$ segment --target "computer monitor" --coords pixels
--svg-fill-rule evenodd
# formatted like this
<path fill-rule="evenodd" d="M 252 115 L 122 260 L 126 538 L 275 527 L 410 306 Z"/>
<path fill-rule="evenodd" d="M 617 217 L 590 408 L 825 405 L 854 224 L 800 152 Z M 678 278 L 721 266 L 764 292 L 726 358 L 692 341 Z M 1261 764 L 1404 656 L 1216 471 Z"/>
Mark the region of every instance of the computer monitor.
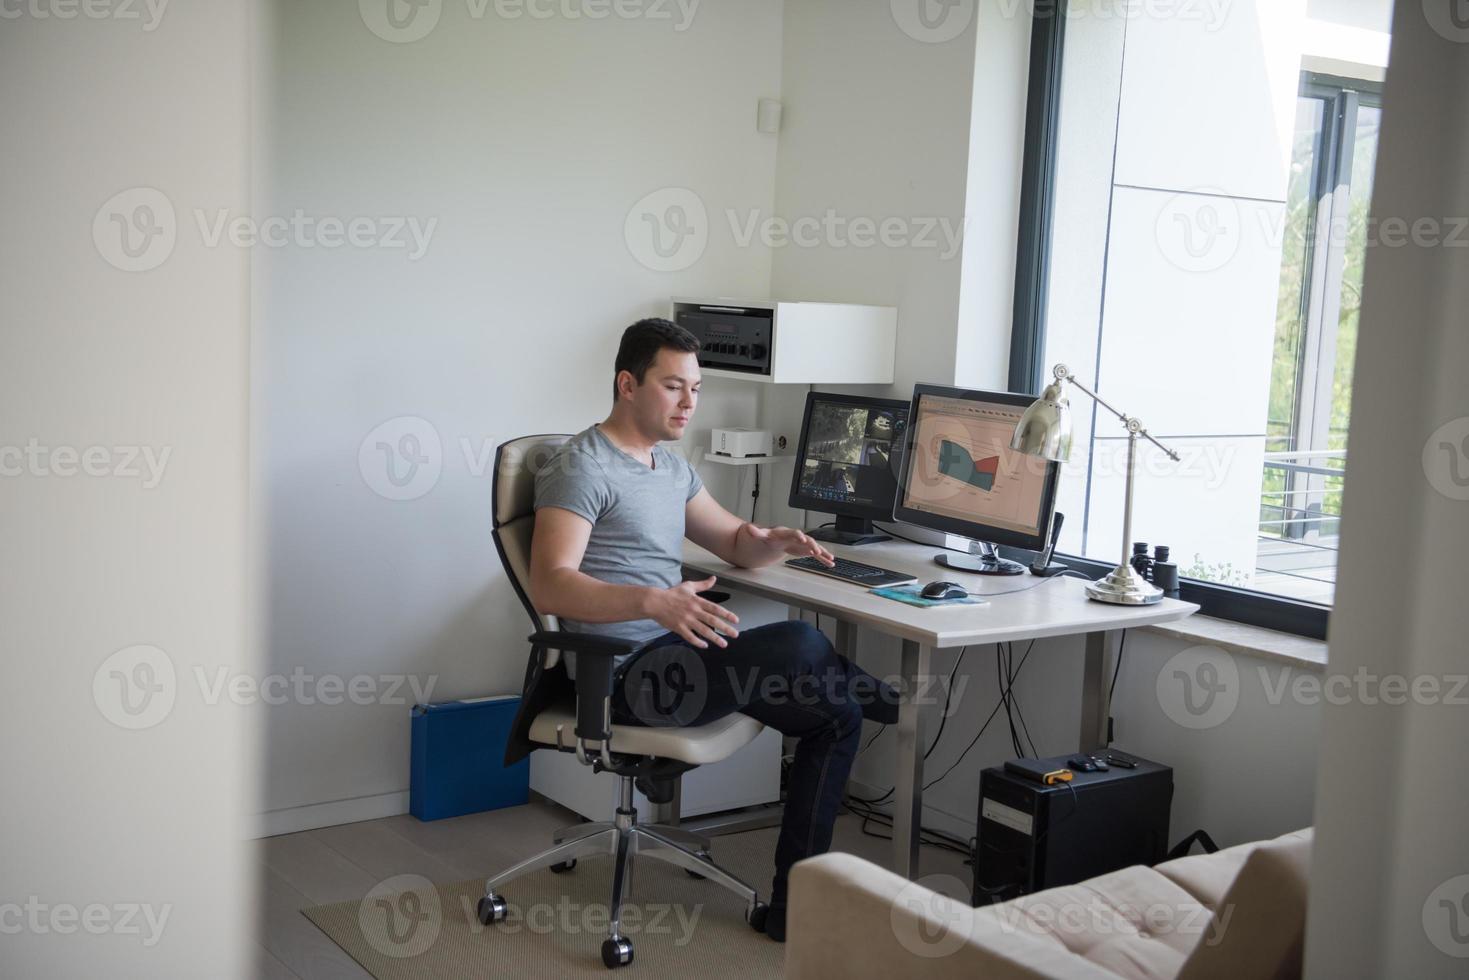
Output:
<path fill-rule="evenodd" d="M 891 520 L 909 402 L 830 393 L 808 392 L 789 501 L 792 508 L 833 513 L 836 526 L 807 532 L 819 540 L 854 545 L 890 540 L 888 536 L 873 531 L 872 520 Z"/>
<path fill-rule="evenodd" d="M 1029 395 L 978 391 L 930 385 L 916 385 L 914 391 L 894 515 L 897 520 L 971 539 L 973 554 L 947 553 L 935 557 L 941 566 L 985 574 L 1020 574 L 1025 566 L 997 556 L 996 544 L 1038 551 L 1045 550 L 1055 503 L 1059 464 L 1013 451 L 1008 447 L 1017 421 L 1034 399 Z"/>

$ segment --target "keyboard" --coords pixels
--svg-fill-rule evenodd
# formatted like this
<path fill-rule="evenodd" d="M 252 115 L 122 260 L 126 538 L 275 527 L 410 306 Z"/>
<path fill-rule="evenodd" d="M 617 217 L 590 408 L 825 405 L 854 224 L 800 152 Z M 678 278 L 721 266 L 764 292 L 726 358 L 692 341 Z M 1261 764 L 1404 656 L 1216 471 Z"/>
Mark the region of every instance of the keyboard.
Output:
<path fill-rule="evenodd" d="M 814 557 L 809 556 L 785 561 L 786 566 L 823 575 L 870 588 L 885 587 L 913 583 L 918 580 L 915 576 L 839 557 L 835 558 L 835 567 L 829 567 Z"/>

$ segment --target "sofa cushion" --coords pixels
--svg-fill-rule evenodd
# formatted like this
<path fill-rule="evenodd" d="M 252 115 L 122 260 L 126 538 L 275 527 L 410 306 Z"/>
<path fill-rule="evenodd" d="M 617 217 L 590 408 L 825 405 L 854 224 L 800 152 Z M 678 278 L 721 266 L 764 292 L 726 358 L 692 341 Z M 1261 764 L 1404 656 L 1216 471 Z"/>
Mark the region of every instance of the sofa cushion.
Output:
<path fill-rule="evenodd" d="M 1207 941 L 1199 943 L 1181 969 L 1178 980 L 1224 980 L 1237 977 L 1258 977 L 1267 980 L 1292 980 L 1301 976 L 1312 833 L 1308 830 L 1281 837 L 1251 849 L 1234 881 L 1217 904 L 1214 926 Z"/>
<path fill-rule="evenodd" d="M 1198 854 L 1173 860 L 1156 866 L 1156 870 L 1192 894 L 1198 901 L 1212 909 L 1216 908 L 1237 877 L 1249 856 L 1257 849 L 1270 843 L 1304 839 L 1309 841 L 1311 832 L 1309 828 L 1283 835 L 1271 842 L 1255 841 L 1223 849 L 1212 854 Z"/>
<path fill-rule="evenodd" d="M 1134 866 L 1074 885 L 1058 887 L 984 909 L 983 914 L 999 919 L 1007 929 L 1052 941 L 1110 973 L 1132 980 L 1162 980 L 1174 977 L 1211 922 L 1211 912 L 1184 889 L 1149 867 Z"/>

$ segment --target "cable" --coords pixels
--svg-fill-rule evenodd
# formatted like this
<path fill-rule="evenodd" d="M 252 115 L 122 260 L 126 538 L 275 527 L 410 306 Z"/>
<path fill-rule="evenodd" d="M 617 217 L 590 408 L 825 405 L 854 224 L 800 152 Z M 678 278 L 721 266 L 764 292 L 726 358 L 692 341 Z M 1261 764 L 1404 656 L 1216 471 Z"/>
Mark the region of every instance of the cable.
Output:
<path fill-rule="evenodd" d="M 1004 693 L 1001 697 L 972 740 L 943 774 L 922 786 L 924 792 L 950 774 L 965 757 L 982 736 L 997 713 L 1004 704 Z M 883 803 L 895 793 L 895 787 L 891 787 L 874 800 L 854 796 L 850 797 L 864 804 L 875 805 Z M 1034 645 L 1032 640 L 1014 671 L 1011 682 L 1018 677 Z"/>
<path fill-rule="evenodd" d="M 967 645 L 962 648 L 948 677 L 946 684 L 946 697 L 941 713 L 940 723 L 937 731 L 929 747 L 924 755 L 925 762 L 937 746 L 942 735 L 947 721 L 953 688 L 953 682 L 960 664 L 967 650 Z"/>
<path fill-rule="evenodd" d="M 972 740 L 950 767 L 942 775 L 930 782 L 924 784 L 923 788 L 925 792 L 934 785 L 946 778 L 959 764 L 978 741 L 1004 702 L 1002 697 Z M 1033 645 L 1033 641 L 1016 667 L 1013 676 L 1017 679 L 1029 656 Z"/>
<path fill-rule="evenodd" d="M 760 466 L 758 463 L 753 465 L 754 473 L 754 483 L 752 495 L 752 510 L 751 523 L 754 523 L 756 519 L 756 513 L 760 491 Z"/>
<path fill-rule="evenodd" d="M 963 854 L 967 857 L 972 855 L 974 837 L 967 842 L 940 831 L 929 828 L 919 827 L 920 844 Z M 892 840 L 891 835 L 883 835 L 867 830 L 869 821 L 891 830 L 894 819 L 889 815 L 873 809 L 859 802 L 855 807 L 850 804 L 855 798 L 843 802 L 844 809 L 862 819 L 861 830 L 865 835 L 884 840 Z"/>
<path fill-rule="evenodd" d="M 923 757 L 925 762 L 936 748 L 943 733 L 948 715 L 954 686 L 953 682 L 967 650 L 967 644 L 961 650 L 951 670 L 946 683 L 946 697 L 941 713 L 940 725 Z M 885 794 L 872 800 L 854 796 L 850 798 L 865 804 L 876 804 L 884 802 L 896 789 L 889 789 Z M 858 756 L 872 745 L 888 725 L 884 724 L 879 729 L 859 751 Z"/>
<path fill-rule="evenodd" d="M 1114 670 L 1109 689 L 1108 699 L 1110 712 L 1110 703 L 1114 694 L 1122 661 L 1123 653 L 1128 630 L 1124 629 L 1121 634 L 1117 656 L 1114 666 Z"/>
<path fill-rule="evenodd" d="M 882 724 L 874 735 L 868 740 L 867 744 L 861 747 L 857 754 L 859 756 L 869 748 L 883 732 L 888 727 L 886 724 Z"/>

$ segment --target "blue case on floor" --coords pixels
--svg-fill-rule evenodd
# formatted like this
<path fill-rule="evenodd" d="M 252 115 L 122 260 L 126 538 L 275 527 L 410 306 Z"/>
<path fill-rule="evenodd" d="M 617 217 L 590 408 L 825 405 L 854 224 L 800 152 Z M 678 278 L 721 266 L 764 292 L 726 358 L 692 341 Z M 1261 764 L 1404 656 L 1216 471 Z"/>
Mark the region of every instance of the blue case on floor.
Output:
<path fill-rule="evenodd" d="M 514 719 L 522 701 L 519 696 L 506 695 L 413 706 L 411 716 L 410 813 L 421 820 L 428 821 L 527 803 L 529 787 L 529 757 L 507 768 L 502 762 Z"/>

